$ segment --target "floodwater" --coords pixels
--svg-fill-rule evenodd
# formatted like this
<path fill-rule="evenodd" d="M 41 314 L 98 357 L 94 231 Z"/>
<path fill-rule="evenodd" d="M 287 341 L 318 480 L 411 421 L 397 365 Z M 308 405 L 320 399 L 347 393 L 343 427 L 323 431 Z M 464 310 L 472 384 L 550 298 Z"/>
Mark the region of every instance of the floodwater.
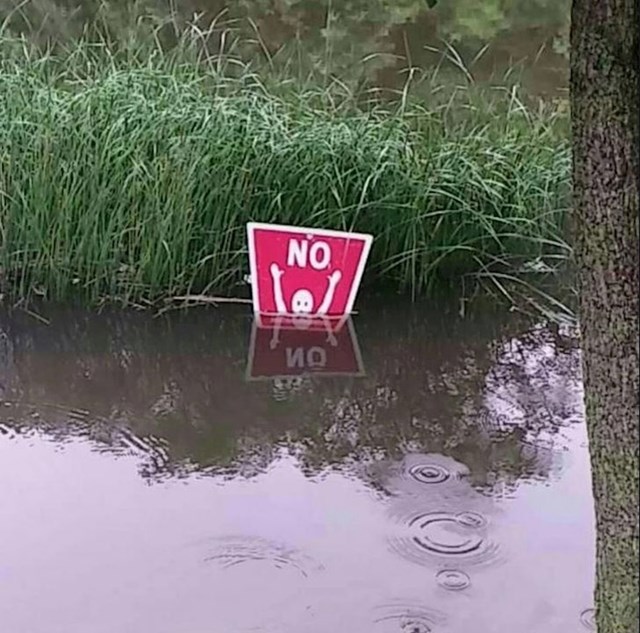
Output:
<path fill-rule="evenodd" d="M 316 72 L 386 94 L 404 90 L 410 74 L 413 85 L 424 75 L 430 77 L 431 90 L 447 81 L 467 85 L 468 80 L 503 85 L 516 78 L 529 94 L 544 97 L 566 97 L 568 85 L 568 43 L 570 4 L 569 0 L 485 0 L 480 4 L 463 0 L 439 1 L 432 10 L 425 0 L 259 0 L 184 0 L 169 3 L 152 0 L 143 4 L 156 17 L 152 21 L 156 36 L 167 46 L 175 45 L 175 28 L 191 24 L 190 30 L 204 41 L 209 52 L 249 62 L 267 63 L 281 74 L 305 77 L 310 72 Z M 42 0 L 27 3 L 11 0 L 0 8 L 0 18 L 11 32 L 24 32 L 37 41 L 73 39 L 82 33 L 84 20 L 91 19 L 102 6 L 100 22 L 108 25 L 111 37 L 128 38 L 124 24 L 132 20 L 131 2 L 111 0 L 105 3 L 88 0 Z M 178 14 L 178 22 L 158 27 L 166 19 L 169 7 Z M 429 101 L 429 90 L 423 96 Z"/>
<path fill-rule="evenodd" d="M 2 633 L 375 633 L 567 633 L 592 629 L 594 526 L 586 429 L 582 413 L 578 347 L 572 330 L 497 312 L 460 318 L 423 309 L 367 307 L 333 339 L 324 332 L 283 331 L 273 347 L 271 333 L 252 332 L 252 320 L 244 308 L 197 309 L 153 318 L 146 314 L 47 312 L 48 325 L 22 313 L 3 317 L 0 338 L 0 616 Z"/>

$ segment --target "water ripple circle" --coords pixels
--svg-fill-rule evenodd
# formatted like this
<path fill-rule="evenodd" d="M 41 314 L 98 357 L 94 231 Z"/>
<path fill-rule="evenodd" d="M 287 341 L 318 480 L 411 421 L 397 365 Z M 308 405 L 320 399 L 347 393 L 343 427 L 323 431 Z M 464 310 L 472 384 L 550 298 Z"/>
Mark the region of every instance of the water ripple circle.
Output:
<path fill-rule="evenodd" d="M 479 549 L 483 542 L 483 536 L 471 528 L 464 520 L 460 521 L 457 515 L 451 515 L 447 513 L 433 513 L 416 517 L 410 522 L 410 526 L 416 529 L 412 538 L 417 545 L 429 551 L 439 554 L 453 555 L 470 553 Z"/>
<path fill-rule="evenodd" d="M 474 512 L 466 511 L 468 512 L 462 512 L 456 515 L 456 520 L 459 524 L 469 528 L 478 529 L 484 529 L 487 525 L 487 521 L 485 517 L 478 513 Z"/>
<path fill-rule="evenodd" d="M 583 626 L 588 630 L 593 631 L 597 630 L 595 619 L 595 609 L 590 608 L 583 611 L 580 615 L 580 621 Z"/>
<path fill-rule="evenodd" d="M 445 589 L 452 591 L 461 591 L 469 587 L 471 583 L 469 576 L 464 571 L 450 569 L 440 570 L 436 576 L 436 580 L 439 585 Z"/>
<path fill-rule="evenodd" d="M 447 512 L 427 512 L 415 515 L 403 520 L 404 527 L 403 534 L 388 539 L 392 550 L 406 559 L 422 565 L 429 565 L 435 562 L 442 564 L 443 560 L 456 561 L 456 569 L 459 564 L 479 565 L 498 562 L 499 554 L 498 545 L 489 539 L 487 532 L 487 520 L 481 515 L 474 512 L 451 513 Z"/>
<path fill-rule="evenodd" d="M 435 484 L 442 483 L 448 480 L 451 476 L 449 472 L 445 467 L 435 464 L 416 464 L 408 469 L 408 474 L 415 480 L 421 483 L 430 484 Z"/>
<path fill-rule="evenodd" d="M 278 543 L 271 542 L 261 538 L 237 537 L 214 538 L 204 562 L 215 562 L 225 569 L 252 562 L 264 562 L 278 569 L 293 569 L 306 578 L 311 571 L 321 571 L 323 567 L 301 552 Z"/>
<path fill-rule="evenodd" d="M 420 606 L 399 601 L 379 606 L 376 610 L 377 612 L 374 622 L 376 631 L 388 633 L 432 633 L 436 630 L 438 625 L 444 622 L 442 613 Z"/>

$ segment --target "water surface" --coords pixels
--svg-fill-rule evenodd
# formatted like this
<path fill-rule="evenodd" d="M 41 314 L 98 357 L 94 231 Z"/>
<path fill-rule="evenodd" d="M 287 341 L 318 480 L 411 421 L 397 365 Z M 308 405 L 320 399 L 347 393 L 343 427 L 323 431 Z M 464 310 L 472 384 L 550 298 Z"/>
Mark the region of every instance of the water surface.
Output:
<path fill-rule="evenodd" d="M 567 0 L 484 0 L 480 3 L 463 0 L 442 0 L 431 10 L 425 0 L 215 0 L 185 0 L 179 3 L 151 1 L 138 5 L 154 17 L 146 30 L 169 48 L 176 44 L 175 32 L 190 23 L 211 54 L 266 65 L 280 73 L 303 79 L 317 71 L 329 78 L 337 77 L 351 86 L 382 89 L 383 93 L 402 91 L 406 85 L 410 70 L 413 84 L 425 75 L 437 86 L 450 81 L 466 86 L 470 81 L 503 83 L 518 79 L 529 93 L 545 97 L 566 95 L 568 80 L 568 43 L 570 4 Z M 48 40 L 67 41 L 80 36 L 87 20 L 96 19 L 110 39 L 126 40 L 129 35 L 125 26 L 136 19 L 129 2 L 114 0 L 104 3 L 93 0 L 45 0 L 29 3 L 12 0 L 0 8 L 0 16 L 9 32 L 27 32 L 31 39 L 43 43 Z M 178 15 L 168 21 L 169 8 Z"/>
<path fill-rule="evenodd" d="M 572 331 L 497 312 L 463 319 L 430 311 L 375 307 L 363 310 L 353 323 L 364 375 L 283 377 L 247 381 L 252 322 L 245 310 L 200 310 L 155 318 L 142 314 L 49 312 L 49 326 L 24 315 L 3 316 L 0 346 L 0 477 L 3 493 L 0 509 L 0 620 L 8 633 L 223 633 L 256 631 L 289 633 L 364 632 L 553 633 L 588 630 L 593 582 L 594 535 L 587 439 L 582 413 L 578 348 Z"/>

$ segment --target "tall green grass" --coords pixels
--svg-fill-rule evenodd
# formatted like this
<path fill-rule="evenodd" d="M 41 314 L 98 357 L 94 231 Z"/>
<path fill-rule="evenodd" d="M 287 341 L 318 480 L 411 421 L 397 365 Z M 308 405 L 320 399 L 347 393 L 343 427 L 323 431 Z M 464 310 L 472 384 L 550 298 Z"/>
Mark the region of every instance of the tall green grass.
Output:
<path fill-rule="evenodd" d="M 4 294 L 19 299 L 38 292 L 53 300 L 115 298 L 127 302 L 151 301 L 175 295 L 231 292 L 248 272 L 244 226 L 249 220 L 372 232 L 375 236 L 368 277 L 417 295 L 430 293 L 443 285 L 480 272 L 520 275 L 526 262 L 562 262 L 569 250 L 562 236 L 569 189 L 569 151 L 562 118 L 545 107 L 536 111 L 519 100 L 515 91 L 482 90 L 469 85 L 444 89 L 435 82 L 427 102 L 412 100 L 410 86 L 394 102 L 368 103 L 335 80 L 323 88 L 261 75 L 235 62 L 232 55 L 208 57 L 185 45 L 172 55 L 156 49 L 112 48 L 107 44 L 79 42 L 62 53 L 43 55 L 30 49 L 24 41 L 3 39 L 0 47 L 5 53 L 0 64 L 0 268 Z"/>

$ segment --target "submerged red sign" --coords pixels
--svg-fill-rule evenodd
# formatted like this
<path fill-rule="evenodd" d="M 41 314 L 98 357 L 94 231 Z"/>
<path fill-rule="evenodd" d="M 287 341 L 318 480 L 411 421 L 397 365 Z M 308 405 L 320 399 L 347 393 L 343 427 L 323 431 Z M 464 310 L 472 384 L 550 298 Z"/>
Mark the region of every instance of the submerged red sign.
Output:
<path fill-rule="evenodd" d="M 368 235 L 336 231 L 254 223 L 247 224 L 251 282 L 255 314 L 280 314 L 318 316 L 326 315 L 333 316 L 351 313 L 372 242 L 372 236 Z"/>
<path fill-rule="evenodd" d="M 264 328 L 308 330 L 308 331 L 319 330 L 327 332 L 331 331 L 338 332 L 344 325 L 348 315 L 334 316 L 316 316 L 301 314 L 284 315 L 276 314 L 263 314 L 255 314 L 255 320 L 258 326 Z"/>
<path fill-rule="evenodd" d="M 260 325 L 259 320 L 254 320 L 247 370 L 247 378 L 251 380 L 278 378 L 289 378 L 309 374 L 326 376 L 363 375 L 362 360 L 351 318 L 343 318 L 339 325 L 333 320 L 315 317 L 309 328 L 292 327 L 286 317 L 275 317 L 268 326 Z"/>

